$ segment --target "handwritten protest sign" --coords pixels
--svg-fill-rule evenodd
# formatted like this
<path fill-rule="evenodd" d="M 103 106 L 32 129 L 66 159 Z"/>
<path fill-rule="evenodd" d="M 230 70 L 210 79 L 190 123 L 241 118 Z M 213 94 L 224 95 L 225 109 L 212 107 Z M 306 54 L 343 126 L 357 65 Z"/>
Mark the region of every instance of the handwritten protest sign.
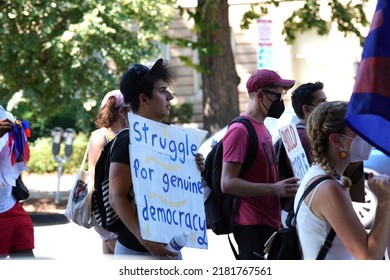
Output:
<path fill-rule="evenodd" d="M 162 124 L 130 113 L 128 117 L 130 129 L 130 163 L 138 217 L 140 224 L 142 238 L 148 240 L 159 242 L 168 243 L 172 237 L 188 230 L 190 234 L 187 246 L 195 248 L 208 248 L 207 231 L 203 200 L 203 190 L 200 172 L 195 160 L 195 156 L 201 143 L 206 135 L 207 131 Z"/>
<path fill-rule="evenodd" d="M 293 170 L 294 176 L 302 179 L 304 175 L 305 175 L 309 168 L 309 164 L 303 147 L 301 142 L 295 124 L 290 124 L 279 129 L 280 134 L 285 148 Z"/>

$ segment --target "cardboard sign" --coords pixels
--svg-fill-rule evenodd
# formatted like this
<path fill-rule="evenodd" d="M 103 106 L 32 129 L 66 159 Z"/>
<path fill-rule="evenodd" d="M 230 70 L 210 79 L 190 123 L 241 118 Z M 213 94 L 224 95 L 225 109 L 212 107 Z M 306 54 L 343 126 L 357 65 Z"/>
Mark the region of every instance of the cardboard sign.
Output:
<path fill-rule="evenodd" d="M 279 132 L 281 137 L 293 170 L 294 176 L 302 179 L 310 167 L 307 159 L 306 154 L 299 137 L 298 132 L 294 124 L 290 124 L 279 129 Z"/>
<path fill-rule="evenodd" d="M 201 143 L 206 135 L 207 131 L 168 125 L 157 122 L 129 113 L 128 117 L 129 123 L 130 145 L 129 149 L 131 170 L 138 218 L 140 223 L 141 235 L 143 239 L 157 242 L 168 243 L 172 237 L 185 231 L 191 232 L 186 246 L 196 248 L 208 248 L 207 231 L 203 200 L 203 190 L 200 171 L 194 159 Z"/>

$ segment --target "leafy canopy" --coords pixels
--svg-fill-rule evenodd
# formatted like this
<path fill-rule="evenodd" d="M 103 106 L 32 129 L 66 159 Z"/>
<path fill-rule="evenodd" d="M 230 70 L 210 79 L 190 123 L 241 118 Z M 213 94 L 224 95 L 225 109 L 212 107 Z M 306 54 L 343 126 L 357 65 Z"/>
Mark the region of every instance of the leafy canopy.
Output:
<path fill-rule="evenodd" d="M 282 32 L 285 36 L 285 41 L 291 45 L 296 39 L 296 34 L 316 28 L 319 35 L 326 35 L 329 31 L 329 26 L 327 21 L 321 17 L 320 13 L 321 1 L 313 0 L 306 0 L 304 1 L 298 1 L 303 3 L 303 6 L 293 11 L 289 18 L 284 23 L 284 27 Z M 364 4 L 369 2 L 369 0 L 351 1 L 347 1 L 329 0 L 327 5 L 329 6 L 331 12 L 331 16 L 330 20 L 337 23 L 337 29 L 346 35 L 351 33 L 356 35 L 360 40 L 361 46 L 365 39 L 359 29 L 360 26 L 364 27 L 368 26 L 369 22 L 364 11 Z M 248 29 L 253 20 L 263 17 L 268 13 L 268 9 L 271 4 L 277 7 L 284 2 L 296 2 L 293 0 L 269 0 L 262 3 L 251 5 L 251 9 L 245 13 L 242 19 L 241 26 L 244 29 Z"/>
<path fill-rule="evenodd" d="M 71 110 L 70 114 L 75 120 L 76 126 L 89 130 L 97 111 L 97 107 L 105 93 L 118 87 L 119 76 L 133 63 L 151 60 L 158 56 L 160 37 L 167 29 L 173 18 L 174 0 L 67 0 L 63 1 L 51 0 L 0 0 L 0 104 L 4 106 L 15 93 L 20 94 L 15 103 L 22 101 L 23 112 L 19 112 L 15 106 L 12 110 L 29 118 L 31 125 L 39 127 L 52 116 L 60 116 L 66 104 Z"/>

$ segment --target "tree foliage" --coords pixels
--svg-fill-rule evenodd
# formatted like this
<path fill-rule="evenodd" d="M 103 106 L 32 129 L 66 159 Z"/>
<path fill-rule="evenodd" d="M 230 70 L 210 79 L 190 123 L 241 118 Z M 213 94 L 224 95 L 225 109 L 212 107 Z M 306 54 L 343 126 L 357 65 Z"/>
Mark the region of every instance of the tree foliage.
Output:
<path fill-rule="evenodd" d="M 292 11 L 292 13 L 284 23 L 284 27 L 282 32 L 285 36 L 285 41 L 290 44 L 294 42 L 297 34 L 313 29 L 316 29 L 319 35 L 326 35 L 329 31 L 329 25 L 327 20 L 322 18 L 320 13 L 321 3 L 323 1 L 311 0 L 304 0 L 301 7 L 296 10 Z M 330 21 L 337 23 L 338 30 L 346 35 L 349 34 L 355 34 L 360 40 L 362 45 L 364 41 L 364 37 L 359 30 L 360 26 L 364 27 L 368 25 L 369 22 L 364 11 L 364 5 L 370 0 L 350 1 L 329 0 L 327 5 L 328 5 L 331 12 L 331 16 Z M 295 0 L 269 0 L 264 2 L 252 5 L 249 11 L 244 14 L 241 25 L 242 28 L 247 29 L 253 20 L 264 16 L 268 13 L 268 9 L 270 5 L 277 7 L 284 2 L 292 2 Z"/>
<path fill-rule="evenodd" d="M 65 111 L 78 127 L 90 130 L 90 125 L 97 112 L 97 107 L 105 93 L 118 87 L 119 76 L 134 62 L 145 62 L 158 56 L 160 37 L 169 26 L 173 15 L 173 0 L 63 0 L 0 0 L 0 104 L 5 105 L 16 92 L 21 95 L 16 102 L 24 111 L 17 110 L 21 115 L 25 114 L 36 131 L 53 116 L 65 117 Z"/>
<path fill-rule="evenodd" d="M 193 32 L 196 34 L 196 40 L 191 40 L 180 38 L 164 37 L 167 42 L 173 42 L 180 47 L 190 48 L 198 52 L 199 64 L 194 63 L 191 57 L 180 56 L 180 58 L 186 65 L 194 68 L 201 73 L 202 81 L 203 103 L 203 128 L 214 133 L 223 127 L 233 118 L 239 114 L 238 87 L 240 80 L 236 72 L 231 42 L 228 8 L 228 0 L 198 0 L 198 6 L 194 9 L 179 7 L 179 11 L 181 15 L 187 14 L 195 23 Z"/>
<path fill-rule="evenodd" d="M 12 112 L 21 118 L 30 120 L 30 124 L 35 135 L 40 136 L 45 128 L 57 126 L 66 127 L 70 125 L 79 130 L 90 131 L 101 99 L 105 93 L 117 87 L 121 73 L 133 62 L 146 62 L 158 56 L 160 39 L 169 26 L 173 16 L 175 0 L 17 0 L 0 0 L 0 104 L 5 106 L 12 96 L 14 105 Z M 169 42 L 174 42 L 180 46 L 196 49 L 199 54 L 199 64 L 195 64 L 190 57 L 180 57 L 186 64 L 194 67 L 202 73 L 204 116 L 205 129 L 214 131 L 228 123 L 233 116 L 238 114 L 238 89 L 239 78 L 236 73 L 230 41 L 230 30 L 228 22 L 228 0 L 199 0 L 196 10 L 179 8 L 180 13 L 188 13 L 195 23 L 196 40 L 189 40 L 178 38 L 164 38 Z M 319 15 L 320 0 L 302 0 L 302 7 L 291 12 L 291 16 L 284 22 L 283 32 L 288 43 L 292 43 L 298 33 L 314 28 L 321 34 L 328 34 L 329 23 Z M 337 22 L 340 32 L 355 34 L 363 41 L 358 27 L 369 25 L 362 7 L 370 0 L 352 1 L 329 0 L 328 4 L 331 11 L 331 21 Z M 252 5 L 250 10 L 243 16 L 242 27 L 247 29 L 252 21 L 267 14 L 270 6 L 279 7 L 281 3 L 294 0 L 268 0 Z"/>
<path fill-rule="evenodd" d="M 180 38 L 164 38 L 170 42 L 174 42 L 179 46 L 190 48 L 199 52 L 199 64 L 195 64 L 190 57 L 181 57 L 182 61 L 198 70 L 202 73 L 204 118 L 204 128 L 213 132 L 230 121 L 238 112 L 237 86 L 239 82 L 235 69 L 234 61 L 231 57 L 231 46 L 225 43 L 230 42 L 229 25 L 223 24 L 223 19 L 228 18 L 229 10 L 222 7 L 227 6 L 228 0 L 199 0 L 196 9 L 178 7 L 181 15 L 187 14 L 195 22 L 194 31 L 197 36 L 196 40 L 191 40 Z M 284 23 L 283 33 L 287 43 L 292 44 L 298 34 L 315 28 L 320 35 L 326 35 L 329 31 L 330 22 L 322 18 L 320 12 L 321 4 L 325 1 L 309 0 L 301 0 L 302 6 L 296 10 L 294 10 Z M 360 26 L 364 27 L 369 24 L 364 11 L 364 4 L 370 0 L 352 1 L 329 0 L 328 3 L 331 13 L 330 21 L 337 22 L 338 30 L 346 34 L 355 34 L 363 45 L 364 38 L 359 30 Z M 270 6 L 279 7 L 282 2 L 298 2 L 295 0 L 267 0 L 252 4 L 250 9 L 244 14 L 241 23 L 241 29 L 248 29 L 253 20 L 260 18 L 268 14 Z M 231 83 L 220 84 L 220 78 Z M 221 64 L 221 57 L 227 57 Z M 230 108 L 227 114 L 225 108 Z M 218 12 L 214 12 L 216 6 Z"/>

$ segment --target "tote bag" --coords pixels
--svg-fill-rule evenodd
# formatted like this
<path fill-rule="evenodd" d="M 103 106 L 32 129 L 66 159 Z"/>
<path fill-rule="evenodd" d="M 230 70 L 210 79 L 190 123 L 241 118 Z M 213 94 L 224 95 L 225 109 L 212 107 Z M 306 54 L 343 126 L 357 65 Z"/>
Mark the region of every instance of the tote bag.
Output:
<path fill-rule="evenodd" d="M 85 163 L 88 152 L 88 146 L 87 146 L 80 168 L 77 172 L 73 188 L 72 188 L 70 193 L 65 211 L 65 216 L 72 221 L 77 224 L 86 228 L 90 228 L 95 225 L 95 221 L 92 217 L 91 204 L 91 199 L 93 191 L 93 186 L 90 186 L 89 181 L 89 176 L 88 171 L 85 171 L 84 168 Z"/>

